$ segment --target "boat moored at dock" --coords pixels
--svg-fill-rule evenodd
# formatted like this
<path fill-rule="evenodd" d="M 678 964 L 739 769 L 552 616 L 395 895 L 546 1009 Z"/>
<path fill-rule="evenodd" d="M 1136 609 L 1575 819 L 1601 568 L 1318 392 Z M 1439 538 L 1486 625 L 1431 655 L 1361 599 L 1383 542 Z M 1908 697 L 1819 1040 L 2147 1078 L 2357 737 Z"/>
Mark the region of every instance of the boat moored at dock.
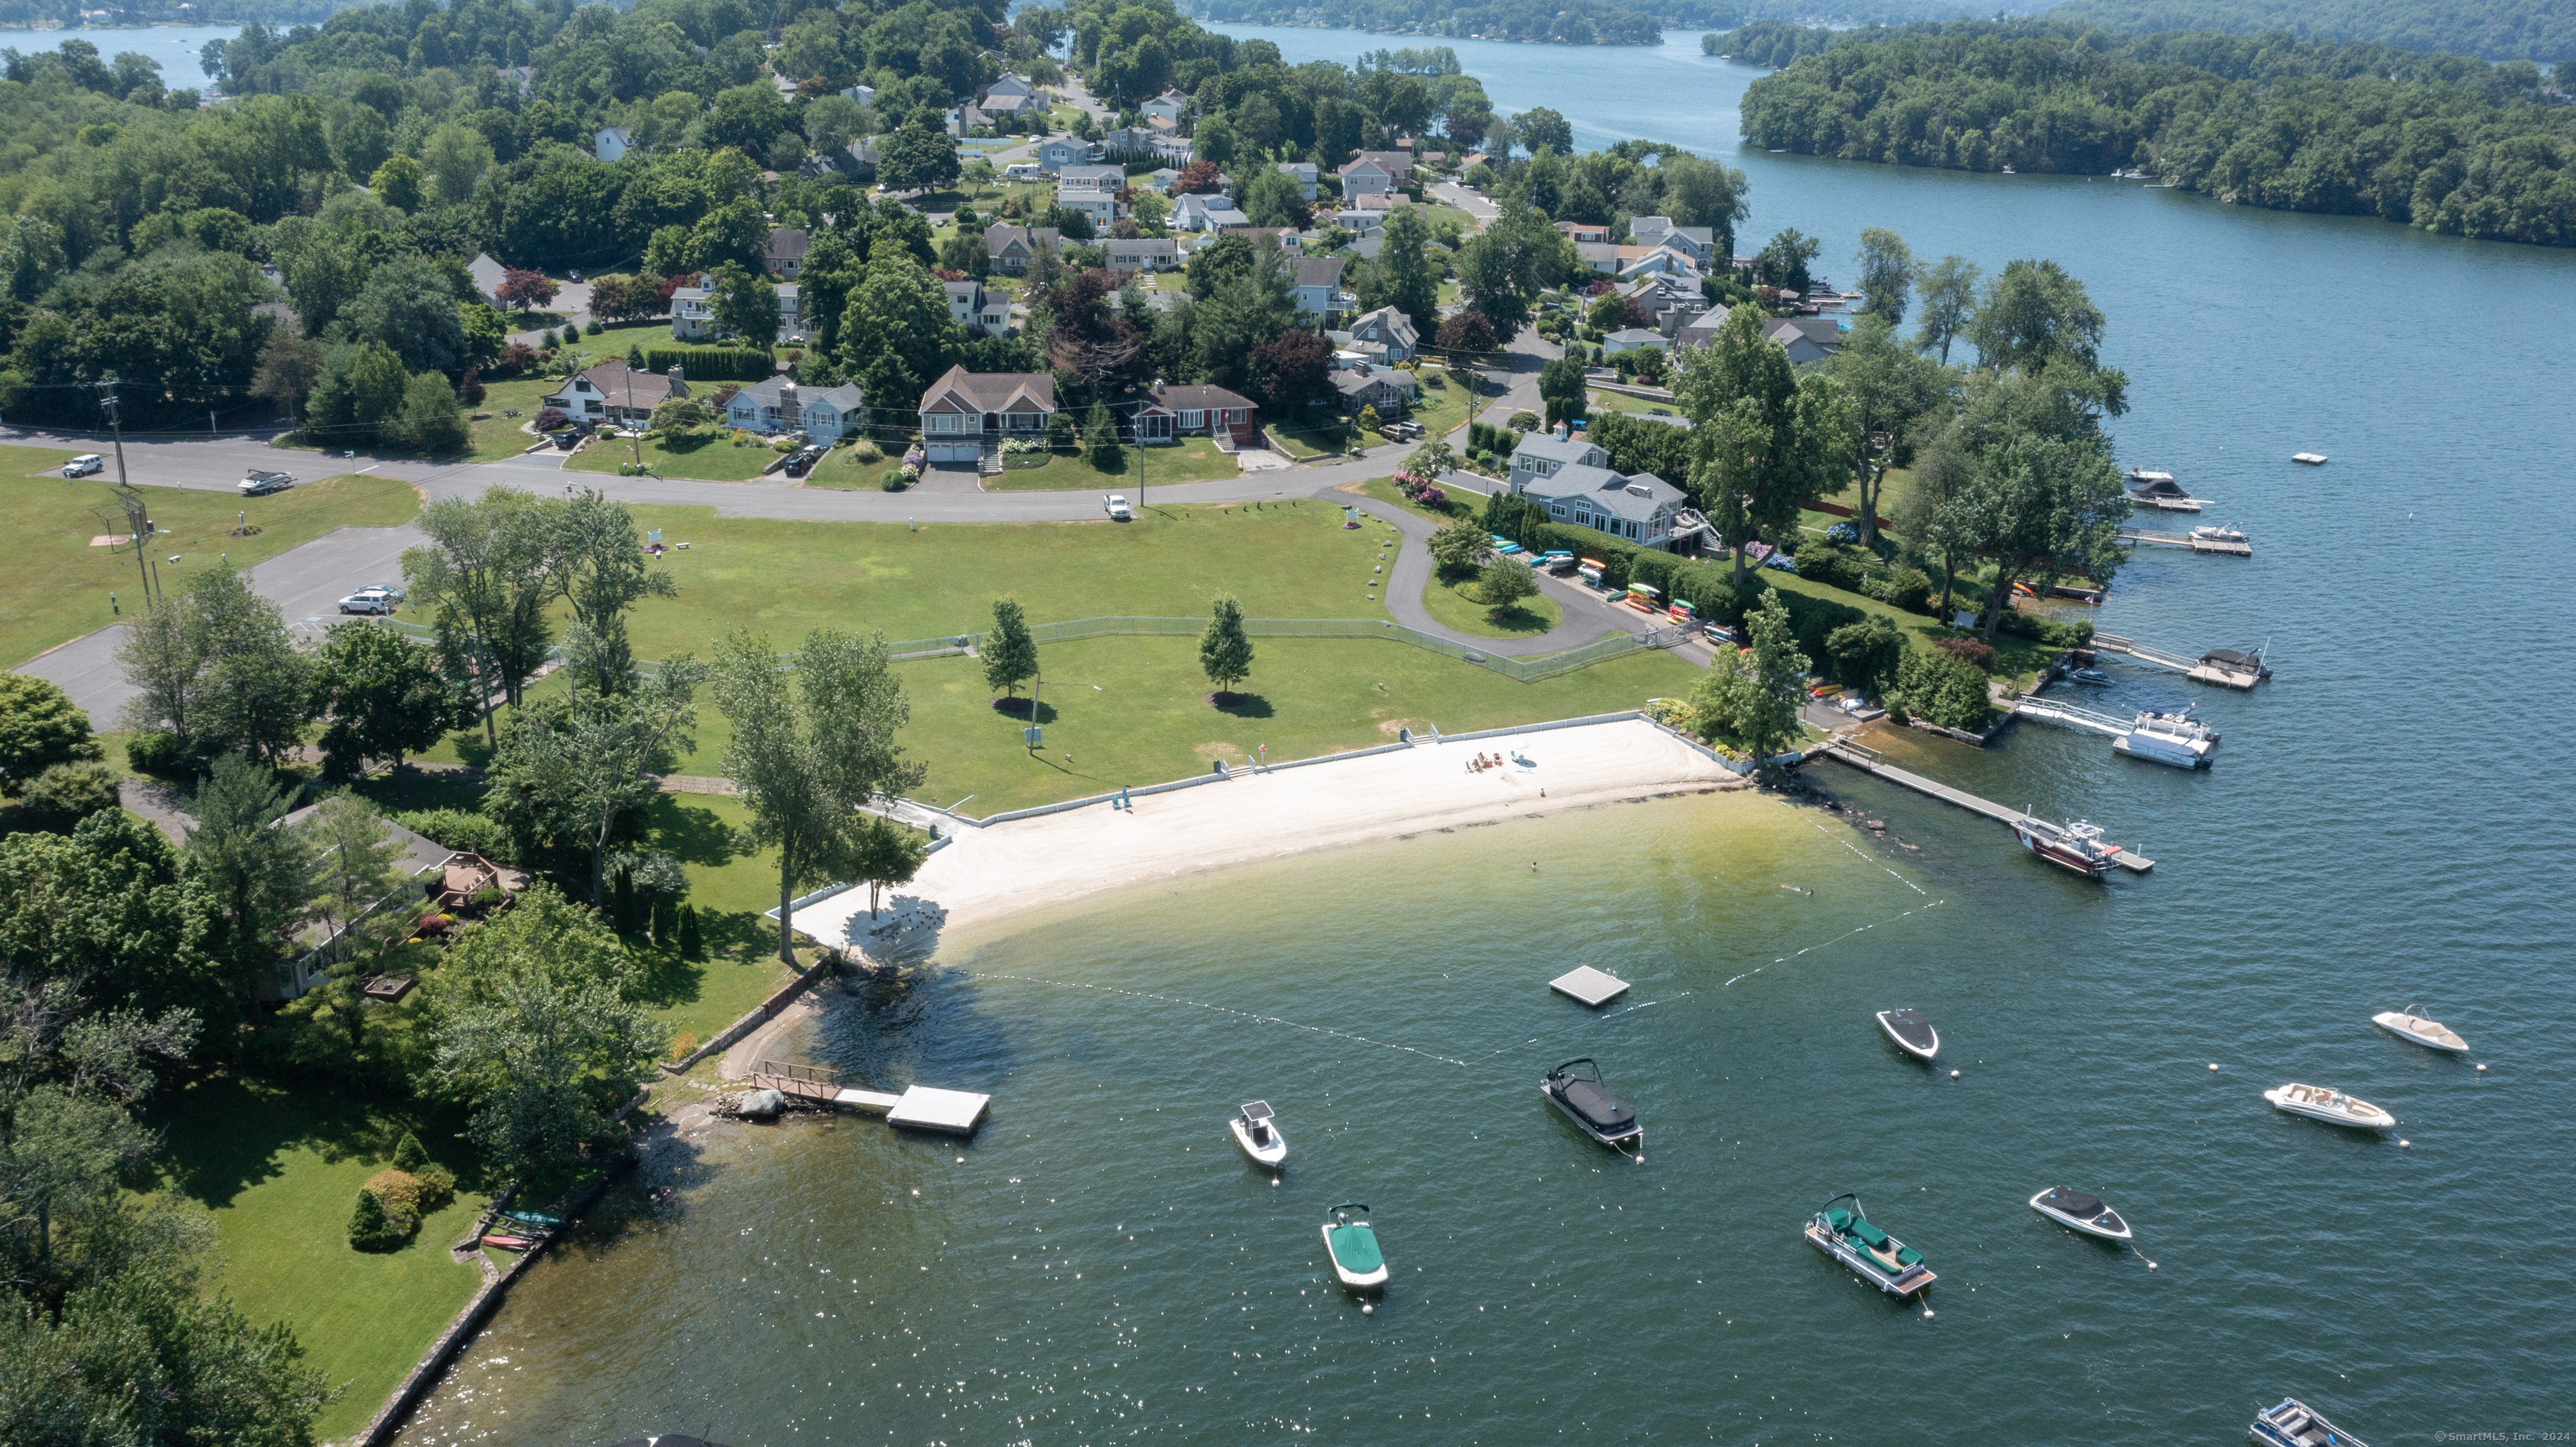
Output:
<path fill-rule="evenodd" d="M 2010 823 L 2015 836 L 2026 850 L 2046 861 L 2090 879 L 2102 879 L 2120 848 L 2101 843 L 2102 828 L 2080 820 L 2062 826 L 2026 813 Z"/>
<path fill-rule="evenodd" d="M 2127 1222 L 2097 1196 L 2068 1187 L 2056 1187 L 2034 1195 L 2028 1203 L 2033 1210 L 2078 1232 L 2101 1239 L 2126 1242 L 2133 1234 Z"/>
<path fill-rule="evenodd" d="M 1565 1062 L 1545 1074 L 1540 1087 L 1549 1102 L 1595 1142 L 1613 1151 L 1632 1144 L 1642 1148 L 1643 1129 L 1632 1108 L 1620 1100 L 1605 1084 L 1595 1061 L 1588 1056 Z"/>
<path fill-rule="evenodd" d="M 2186 708 L 2176 712 L 2140 711 L 2126 734 L 2113 738 L 2113 750 L 2124 755 L 2177 767 L 2198 769 L 2209 767 L 2220 735 Z"/>
<path fill-rule="evenodd" d="M 1920 1293 L 1937 1279 L 1919 1253 L 1868 1222 L 1856 1195 L 1846 1193 L 1831 1200 L 1813 1216 L 1803 1231 L 1809 1242 L 1888 1295 L 1903 1298 Z M 1850 1201 L 1848 1211 L 1835 1203 Z"/>
<path fill-rule="evenodd" d="M 2286 1398 L 2274 1407 L 2259 1411 L 2249 1430 L 2249 1441 L 2260 1447 L 2367 1447 L 2361 1440 L 2338 1428 L 2298 1398 Z"/>
<path fill-rule="evenodd" d="M 2297 1083 L 2290 1083 L 2264 1092 L 2264 1098 L 2281 1111 L 2355 1129 L 2382 1130 L 2393 1128 L 2397 1123 L 2392 1114 L 2373 1104 L 2334 1090 Z"/>

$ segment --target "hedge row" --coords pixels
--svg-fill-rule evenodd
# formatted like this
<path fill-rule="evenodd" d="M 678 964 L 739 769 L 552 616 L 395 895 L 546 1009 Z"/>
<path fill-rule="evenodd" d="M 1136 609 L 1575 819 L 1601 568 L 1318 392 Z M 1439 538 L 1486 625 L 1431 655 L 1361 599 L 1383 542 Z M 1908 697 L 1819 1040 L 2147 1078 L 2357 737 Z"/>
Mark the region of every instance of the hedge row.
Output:
<path fill-rule="evenodd" d="M 771 352 L 765 349 L 745 347 L 656 347 L 645 350 L 646 370 L 666 373 L 673 366 L 681 366 L 685 378 L 691 382 L 725 380 L 755 382 L 766 380 L 776 369 Z"/>

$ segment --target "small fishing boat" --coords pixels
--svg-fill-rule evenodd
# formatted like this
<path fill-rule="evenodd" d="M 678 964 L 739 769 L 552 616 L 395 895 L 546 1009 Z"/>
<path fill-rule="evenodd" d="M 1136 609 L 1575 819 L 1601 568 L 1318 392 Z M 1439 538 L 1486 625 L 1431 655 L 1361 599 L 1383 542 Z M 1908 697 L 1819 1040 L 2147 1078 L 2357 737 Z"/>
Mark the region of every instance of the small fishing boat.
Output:
<path fill-rule="evenodd" d="M 1867 1221 L 1856 1195 L 1846 1193 L 1831 1200 L 1811 1218 L 1804 1232 L 1810 1243 L 1889 1295 L 1903 1298 L 1921 1292 L 1937 1278 L 1918 1253 Z M 1851 1200 L 1851 1208 L 1843 1210 L 1835 1202 Z"/>
<path fill-rule="evenodd" d="M 2066 1187 L 2056 1187 L 2034 1195 L 2028 1202 L 2033 1210 L 2078 1232 L 2106 1240 L 2129 1241 L 2133 1235 L 2127 1222 L 2095 1195 Z"/>
<path fill-rule="evenodd" d="M 2295 1082 L 2264 1092 L 2264 1098 L 2280 1110 L 2347 1127 L 2370 1130 L 2383 1130 L 2396 1126 L 2395 1117 L 2380 1107 L 2338 1091 Z"/>
<path fill-rule="evenodd" d="M 1253 1101 L 1242 1104 L 1238 1116 L 1228 1121 L 1229 1129 L 1240 1148 L 1253 1163 L 1275 1171 L 1283 1166 L 1287 1147 L 1284 1137 L 1275 1124 L 1273 1111 L 1265 1101 Z"/>
<path fill-rule="evenodd" d="M 495 1233 L 483 1235 L 480 1239 L 482 1245 L 513 1251 L 524 1251 L 534 1247 L 537 1238 Z"/>
<path fill-rule="evenodd" d="M 2455 1053 L 2468 1049 L 2465 1039 L 2439 1022 L 2423 1017 L 2417 1013 L 2419 1006 L 2411 1005 L 2404 1012 L 2383 1012 L 2372 1016 L 2373 1023 L 2407 1040 L 2431 1049 Z"/>
<path fill-rule="evenodd" d="M 1615 1150 L 1632 1143 L 1642 1147 L 1642 1125 L 1637 1121 L 1633 1109 L 1618 1099 L 1605 1085 L 1594 1059 L 1586 1057 L 1565 1062 L 1544 1075 L 1540 1087 L 1549 1102 L 1600 1145 Z"/>
<path fill-rule="evenodd" d="M 1339 1284 L 1354 1291 L 1383 1287 L 1390 1275 L 1369 1220 L 1370 1208 L 1364 1203 L 1346 1203 L 1329 1208 L 1321 1232 L 1326 1250 Z"/>
<path fill-rule="evenodd" d="M 2367 1447 L 2359 1439 L 2338 1428 L 2297 1398 L 2286 1398 L 2274 1407 L 2260 1411 L 2249 1428 L 2249 1441 L 2261 1447 Z"/>
<path fill-rule="evenodd" d="M 2010 824 L 2020 844 L 2038 857 L 2090 879 L 2102 879 L 2118 847 L 2100 843 L 2101 828 L 2079 820 L 2062 826 L 2025 814 Z"/>
<path fill-rule="evenodd" d="M 1882 1029 L 1897 1046 L 1918 1059 L 1932 1060 L 1940 1047 L 1937 1030 L 1912 1008 L 1878 1011 L 1875 1017 Z"/>
<path fill-rule="evenodd" d="M 550 1229 L 560 1228 L 565 1224 L 561 1219 L 540 1213 L 510 1210 L 505 1210 L 498 1214 L 512 1221 L 528 1226 Z"/>
<path fill-rule="evenodd" d="M 2074 682 L 2088 686 L 2109 686 L 2115 682 L 2114 677 L 2101 669 L 2090 667 L 2081 667 L 2072 670 L 2068 676 Z"/>
<path fill-rule="evenodd" d="M 2324 454 L 2309 452 L 2300 452 L 2293 455 L 2293 461 L 2302 464 L 2315 466 L 2324 464 L 2330 459 Z"/>
<path fill-rule="evenodd" d="M 2182 768 L 2207 768 L 2219 740 L 2219 734 L 2187 708 L 2176 712 L 2142 711 L 2136 715 L 2129 733 L 2113 738 L 2114 751 L 2128 756 Z"/>

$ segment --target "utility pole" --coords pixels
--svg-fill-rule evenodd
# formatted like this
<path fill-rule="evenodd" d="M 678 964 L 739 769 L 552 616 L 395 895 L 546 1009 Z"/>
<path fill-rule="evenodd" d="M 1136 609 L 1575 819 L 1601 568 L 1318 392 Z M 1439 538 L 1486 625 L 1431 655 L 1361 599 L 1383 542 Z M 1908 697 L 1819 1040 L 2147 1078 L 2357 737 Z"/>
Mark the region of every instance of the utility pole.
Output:
<path fill-rule="evenodd" d="M 633 445 L 634 460 L 639 472 L 641 471 L 640 446 L 640 431 L 634 428 L 632 417 L 632 387 L 633 369 L 629 366 L 625 369 L 626 381 L 626 420 L 630 433 L 630 440 Z"/>
<path fill-rule="evenodd" d="M 114 450 L 119 477 L 117 492 L 127 518 L 130 536 L 136 552 L 139 575 L 148 607 L 155 599 L 146 553 L 149 543 L 146 507 L 128 481 L 121 443 L 121 411 L 115 390 L 120 380 L 111 372 L 94 384 L 101 392 L 101 405 L 107 410 L 115 440 Z"/>

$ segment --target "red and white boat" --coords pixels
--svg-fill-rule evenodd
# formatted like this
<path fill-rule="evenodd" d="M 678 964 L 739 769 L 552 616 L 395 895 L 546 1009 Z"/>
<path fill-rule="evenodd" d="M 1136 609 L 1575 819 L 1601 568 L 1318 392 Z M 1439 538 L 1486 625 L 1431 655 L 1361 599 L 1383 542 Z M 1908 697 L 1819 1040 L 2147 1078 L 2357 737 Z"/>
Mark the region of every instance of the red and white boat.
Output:
<path fill-rule="evenodd" d="M 2042 859 L 2090 879 L 2102 878 L 2120 847 L 2101 842 L 2102 828 L 2079 820 L 2062 826 L 2026 814 L 2012 821 L 2011 827 L 2022 846 Z"/>

